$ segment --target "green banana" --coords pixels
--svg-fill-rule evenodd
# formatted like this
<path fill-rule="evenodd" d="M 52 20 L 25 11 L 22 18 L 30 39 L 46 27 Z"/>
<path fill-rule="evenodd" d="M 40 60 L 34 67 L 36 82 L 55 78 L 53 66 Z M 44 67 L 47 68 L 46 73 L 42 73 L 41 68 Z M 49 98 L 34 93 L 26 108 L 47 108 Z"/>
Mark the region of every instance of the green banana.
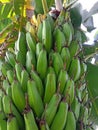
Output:
<path fill-rule="evenodd" d="M 18 37 L 18 38 L 15 44 L 15 53 L 19 52 L 18 51 L 22 52 L 23 55 L 26 55 L 27 48 L 26 41 L 26 37 L 24 32 L 20 32 L 19 30 Z"/>
<path fill-rule="evenodd" d="M 7 78 L 11 85 L 12 81 L 13 83 L 14 77 L 14 72 L 12 70 L 8 70 L 7 73 Z"/>
<path fill-rule="evenodd" d="M 53 55 L 53 62 L 52 60 L 53 64 L 53 67 L 57 76 L 58 76 L 58 75 L 60 71 L 60 70 L 64 68 L 63 61 L 61 55 L 59 53 L 55 52 Z"/>
<path fill-rule="evenodd" d="M 20 81 L 22 89 L 24 92 L 27 92 L 27 82 L 29 78 L 29 74 L 28 73 L 24 68 L 21 73 L 21 83 Z"/>
<path fill-rule="evenodd" d="M 35 39 L 31 36 L 30 32 L 27 32 L 26 35 L 26 39 L 28 47 L 32 53 L 35 53 L 36 49 L 36 43 Z"/>
<path fill-rule="evenodd" d="M 0 111 L 3 111 L 3 106 L 2 101 L 2 97 L 0 95 Z"/>
<path fill-rule="evenodd" d="M 59 28 L 56 28 L 53 35 L 54 35 L 55 42 L 55 46 L 54 44 L 55 47 L 54 46 L 55 49 L 56 51 L 60 53 L 63 46 L 66 45 L 66 42 L 64 34 Z"/>
<path fill-rule="evenodd" d="M 9 51 L 8 52 L 7 50 L 5 59 L 13 68 L 15 65 L 15 57 L 13 53 Z"/>
<path fill-rule="evenodd" d="M 29 73 L 30 73 L 31 70 L 36 68 L 36 59 L 35 54 L 30 51 L 27 51 L 26 58 L 26 68 Z"/>
<path fill-rule="evenodd" d="M 48 105 L 46 105 L 46 108 L 43 114 L 44 117 L 48 125 L 50 126 L 57 111 L 58 106 L 61 99 L 61 95 L 57 93 L 53 95 Z"/>
<path fill-rule="evenodd" d="M 58 78 L 57 83 L 59 87 L 60 93 L 62 94 L 64 90 L 66 82 L 67 82 L 68 78 L 68 76 L 67 71 L 66 71 L 62 69 L 61 68 Z"/>
<path fill-rule="evenodd" d="M 30 108 L 26 110 L 24 110 L 24 116 L 25 126 L 25 130 L 38 130 L 38 129 L 34 116 L 33 112 Z"/>
<path fill-rule="evenodd" d="M 65 47 L 63 48 L 62 48 L 61 52 L 61 56 L 63 60 L 64 64 L 65 71 L 66 70 L 68 70 L 70 64 L 71 58 L 69 50 L 69 48 Z"/>
<path fill-rule="evenodd" d="M 81 99 L 82 97 L 82 103 L 85 104 L 88 100 L 88 91 L 86 87 L 83 91 L 82 89 Z"/>
<path fill-rule="evenodd" d="M 14 103 L 17 107 L 20 112 L 23 112 L 24 109 L 26 104 L 25 97 L 24 93 L 20 84 L 18 81 L 13 81 L 12 86 L 11 84 L 12 94 L 12 99 Z"/>
<path fill-rule="evenodd" d="M 15 66 L 15 68 L 16 76 L 19 82 L 21 82 L 21 73 L 23 69 L 23 67 L 20 63 L 16 63 Z"/>
<path fill-rule="evenodd" d="M 50 72 L 51 73 L 55 74 L 54 68 L 51 66 L 49 66 L 47 70 L 47 76 Z"/>
<path fill-rule="evenodd" d="M 83 104 L 81 104 L 80 108 L 79 119 L 83 121 L 84 114 L 85 110 L 85 108 Z"/>
<path fill-rule="evenodd" d="M 15 48 L 16 60 L 22 64 L 24 66 L 25 66 L 26 58 L 27 46 L 26 41 L 26 37 L 24 32 L 19 32 L 18 37 L 18 39 L 15 44 Z"/>
<path fill-rule="evenodd" d="M 37 33 L 38 41 L 41 42 L 42 42 L 42 35 L 43 23 L 40 23 L 38 27 Z"/>
<path fill-rule="evenodd" d="M 41 97 L 43 97 L 44 91 L 44 89 L 42 81 L 37 73 L 33 70 L 32 70 L 30 74 L 32 79 L 36 82 L 36 85 L 39 93 Z"/>
<path fill-rule="evenodd" d="M 69 21 L 68 21 L 72 34 L 73 36 L 74 34 L 74 28 L 72 22 L 71 24 L 71 20 Z"/>
<path fill-rule="evenodd" d="M 85 107 L 84 111 L 83 122 L 86 127 L 86 124 L 88 124 L 89 112 L 88 114 L 89 111 L 87 107 Z"/>
<path fill-rule="evenodd" d="M 80 89 L 76 87 L 75 94 L 79 101 L 82 101 L 82 91 L 80 87 Z"/>
<path fill-rule="evenodd" d="M 86 73 L 87 69 L 87 64 L 83 62 L 81 62 L 81 74 L 80 75 L 82 76 Z"/>
<path fill-rule="evenodd" d="M 72 79 L 68 79 L 68 80 L 64 89 L 64 92 L 63 93 L 65 97 L 67 102 L 70 104 L 73 102 L 74 98 L 74 88 L 75 90 L 74 81 Z"/>
<path fill-rule="evenodd" d="M 82 121 L 84 125 L 85 127 L 87 123 L 88 125 L 89 112 L 88 114 L 89 111 L 87 107 L 86 107 L 82 104 L 80 108 L 79 119 L 82 120 Z"/>
<path fill-rule="evenodd" d="M 69 47 L 69 51 L 72 59 L 75 55 L 77 55 L 78 52 L 79 54 L 79 49 L 80 47 L 78 41 L 72 41 Z"/>
<path fill-rule="evenodd" d="M 4 62 L 2 65 L 1 72 L 3 75 L 4 76 L 6 77 L 7 75 L 7 71 L 11 69 L 12 69 L 12 67 L 8 62 Z"/>
<path fill-rule="evenodd" d="M 66 39 L 67 45 L 69 46 L 72 40 L 72 33 L 73 33 L 71 29 L 70 25 L 67 21 L 66 23 L 64 23 L 62 27 L 63 29 L 64 34 Z"/>
<path fill-rule="evenodd" d="M 19 128 L 17 120 L 15 116 L 11 114 L 12 115 L 9 115 L 7 122 L 7 130 L 19 130 Z"/>
<path fill-rule="evenodd" d="M 37 62 L 37 71 L 40 76 L 42 79 L 45 78 L 47 70 L 47 63 L 48 65 L 47 60 L 47 54 L 46 50 L 44 50 L 42 49 L 39 54 L 39 56 Z"/>
<path fill-rule="evenodd" d="M 36 56 L 38 59 L 41 49 L 42 51 L 43 45 L 43 44 L 39 42 L 39 43 L 36 44 Z"/>
<path fill-rule="evenodd" d="M 24 127 L 24 122 L 22 117 L 13 103 L 11 99 L 8 95 L 4 95 L 2 99 L 3 106 L 4 112 L 6 115 L 7 116 L 12 112 L 13 114 L 14 112 L 14 114 L 17 119 L 18 124 L 20 129 L 22 130 Z"/>
<path fill-rule="evenodd" d="M 31 80 L 28 80 L 27 86 L 28 100 L 31 107 L 39 118 L 44 110 L 44 108 L 42 100 L 40 95 L 37 89 L 37 87 L 35 81 Z"/>
<path fill-rule="evenodd" d="M 50 24 L 48 20 L 46 18 L 44 21 L 43 19 L 43 23 L 42 34 L 42 42 L 44 45 L 47 52 L 49 53 L 51 49 L 52 45 L 52 32 Z"/>
<path fill-rule="evenodd" d="M 0 111 L 0 130 L 7 130 L 7 124 L 5 115 L 3 111 Z"/>
<path fill-rule="evenodd" d="M 72 111 L 68 111 L 67 116 L 67 120 L 64 130 L 76 130 L 76 121 L 74 115 Z"/>
<path fill-rule="evenodd" d="M 12 97 L 11 87 L 8 81 L 9 80 L 3 80 L 3 88 L 8 96 Z"/>
<path fill-rule="evenodd" d="M 41 119 L 39 123 L 40 129 L 41 130 L 50 130 L 50 129 L 47 123 L 44 119 Z"/>
<path fill-rule="evenodd" d="M 49 21 L 51 28 L 52 33 L 54 29 L 54 21 L 52 17 L 51 17 L 48 13 L 46 19 Z"/>
<path fill-rule="evenodd" d="M 1 97 L 4 96 L 5 92 L 1 90 L 3 89 L 0 89 L 0 90 L 0 95 Z"/>
<path fill-rule="evenodd" d="M 68 109 L 68 105 L 65 101 L 61 101 L 59 105 L 59 106 L 58 110 L 53 120 L 50 130 L 58 130 L 56 129 L 60 130 L 63 130 L 66 123 L 67 115 Z"/>
<path fill-rule="evenodd" d="M 46 130 L 46 124 L 45 120 L 40 120 L 40 125 L 39 123 L 40 127 L 40 130 Z"/>
<path fill-rule="evenodd" d="M 26 53 L 25 55 L 21 53 L 23 52 L 19 51 L 16 53 L 16 61 L 21 64 L 23 65 L 21 66 L 25 66 L 26 64 Z"/>
<path fill-rule="evenodd" d="M 71 109 L 75 115 L 75 116 L 78 121 L 80 110 L 80 105 L 81 105 L 77 98 L 78 97 L 75 97 L 72 104 L 71 105 Z"/>
<path fill-rule="evenodd" d="M 80 60 L 77 58 L 73 58 L 70 65 L 69 72 L 69 76 L 75 81 L 79 79 L 81 71 Z"/>
<path fill-rule="evenodd" d="M 50 72 L 47 76 L 45 88 L 44 102 L 46 104 L 47 102 L 48 104 L 51 98 L 54 94 L 56 91 L 56 77 L 54 73 L 51 74 Z"/>

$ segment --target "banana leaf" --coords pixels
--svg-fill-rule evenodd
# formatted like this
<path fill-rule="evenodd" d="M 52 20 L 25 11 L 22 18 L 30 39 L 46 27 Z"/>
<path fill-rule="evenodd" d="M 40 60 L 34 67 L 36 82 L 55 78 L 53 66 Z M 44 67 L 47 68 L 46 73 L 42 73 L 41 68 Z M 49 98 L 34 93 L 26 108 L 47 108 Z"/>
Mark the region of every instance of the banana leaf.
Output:
<path fill-rule="evenodd" d="M 90 117 L 93 122 L 97 125 L 98 125 L 98 66 L 94 65 L 90 63 L 89 64 L 88 62 L 87 67 L 88 68 L 86 78 L 87 82 L 87 86 L 89 93 L 92 103 L 92 107 L 91 116 Z"/>

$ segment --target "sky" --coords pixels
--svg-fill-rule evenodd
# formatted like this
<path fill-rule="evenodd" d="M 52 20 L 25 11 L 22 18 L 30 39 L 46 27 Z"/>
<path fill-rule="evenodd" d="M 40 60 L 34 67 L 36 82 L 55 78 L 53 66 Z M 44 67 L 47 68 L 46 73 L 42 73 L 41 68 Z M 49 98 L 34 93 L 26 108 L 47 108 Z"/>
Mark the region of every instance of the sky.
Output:
<path fill-rule="evenodd" d="M 96 32 L 98 29 L 98 14 L 94 15 L 93 14 L 94 26 L 95 27 L 97 28 L 90 33 L 87 33 L 87 35 L 89 38 L 89 42 L 87 43 L 92 44 L 93 44 L 93 42 L 94 36 Z M 79 1 L 82 5 L 84 10 L 85 8 L 88 12 L 97 1 L 98 3 L 98 0 L 79 0 Z"/>

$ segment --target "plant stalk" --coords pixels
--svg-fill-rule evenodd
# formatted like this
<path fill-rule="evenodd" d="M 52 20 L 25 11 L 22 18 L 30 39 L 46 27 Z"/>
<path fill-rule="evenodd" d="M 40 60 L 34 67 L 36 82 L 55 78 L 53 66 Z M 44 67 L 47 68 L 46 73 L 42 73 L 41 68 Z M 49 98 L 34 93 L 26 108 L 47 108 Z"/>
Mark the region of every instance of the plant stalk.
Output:
<path fill-rule="evenodd" d="M 47 5 L 47 1 L 46 0 L 42 0 L 42 3 L 45 16 L 49 10 Z"/>

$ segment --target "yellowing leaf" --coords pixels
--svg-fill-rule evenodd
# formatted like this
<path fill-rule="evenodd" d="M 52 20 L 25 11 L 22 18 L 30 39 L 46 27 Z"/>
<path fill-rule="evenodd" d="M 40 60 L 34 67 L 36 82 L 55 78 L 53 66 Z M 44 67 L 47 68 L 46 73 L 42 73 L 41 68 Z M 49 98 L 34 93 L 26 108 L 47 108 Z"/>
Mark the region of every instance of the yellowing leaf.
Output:
<path fill-rule="evenodd" d="M 10 2 L 10 0 L 0 0 L 0 2 L 5 3 Z"/>

